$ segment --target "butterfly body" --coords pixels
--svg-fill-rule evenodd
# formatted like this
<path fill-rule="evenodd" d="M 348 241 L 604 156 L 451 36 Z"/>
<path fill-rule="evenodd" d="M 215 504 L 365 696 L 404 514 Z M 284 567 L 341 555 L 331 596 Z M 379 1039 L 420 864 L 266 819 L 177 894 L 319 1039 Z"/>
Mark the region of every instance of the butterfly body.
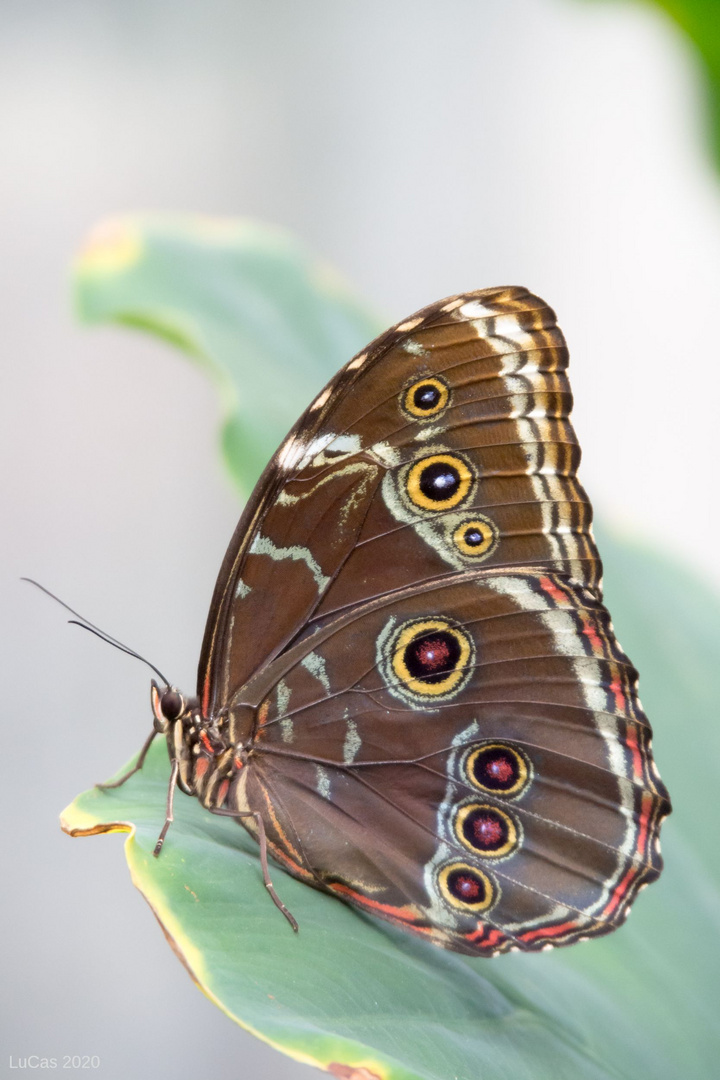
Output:
<path fill-rule="evenodd" d="M 591 531 L 591 506 L 575 475 L 581 454 L 570 422 L 567 350 L 550 308 L 523 288 L 485 290 L 441 301 L 399 324 L 347 364 L 302 416 L 265 471 L 239 523 L 218 577 L 200 661 L 197 702 L 178 701 L 153 688 L 156 728 L 166 735 L 179 786 L 212 810 L 236 816 L 295 877 L 448 948 L 480 955 L 561 944 L 608 932 L 622 922 L 638 890 L 661 872 L 657 833 L 670 804 L 652 763 L 649 725 L 637 697 L 637 674 L 617 643 L 601 595 L 601 566 Z"/>

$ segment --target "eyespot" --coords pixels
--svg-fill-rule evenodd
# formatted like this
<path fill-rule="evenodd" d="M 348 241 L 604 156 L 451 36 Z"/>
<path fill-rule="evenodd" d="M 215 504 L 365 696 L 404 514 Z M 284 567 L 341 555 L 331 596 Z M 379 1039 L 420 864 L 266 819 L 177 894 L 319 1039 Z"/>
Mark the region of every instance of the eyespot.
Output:
<path fill-rule="evenodd" d="M 499 896 L 499 891 L 488 875 L 466 863 L 455 861 L 444 865 L 439 871 L 437 880 L 440 891 L 445 900 L 454 907 L 469 912 L 487 911 Z"/>
<path fill-rule="evenodd" d="M 421 697 L 435 697 L 458 691 L 470 677 L 474 659 L 474 648 L 468 633 L 444 619 L 423 619 L 406 625 L 400 629 L 393 644 L 391 664 L 394 675 L 412 692 Z"/>
<path fill-rule="evenodd" d="M 474 558 L 479 558 L 487 555 L 496 544 L 498 537 L 497 528 L 487 519 L 477 517 L 463 521 L 453 530 L 452 539 L 456 547 L 463 555 Z"/>
<path fill-rule="evenodd" d="M 423 378 L 415 382 L 405 390 L 402 399 L 402 406 L 405 412 L 414 418 L 423 419 L 433 417 L 445 409 L 449 402 L 450 394 L 449 388 L 446 382 L 437 376 Z"/>
<path fill-rule="evenodd" d="M 465 769 L 467 777 L 472 784 L 481 790 L 500 796 L 517 796 L 527 785 L 531 777 L 531 764 L 523 753 L 515 748 L 503 743 L 486 743 L 471 750 L 465 760 Z"/>
<path fill-rule="evenodd" d="M 519 838 L 517 825 L 509 814 L 495 807 L 476 803 L 459 806 L 454 819 L 453 826 L 456 837 L 469 849 L 487 858 L 496 858 L 505 857 L 517 847 Z"/>
<path fill-rule="evenodd" d="M 415 462 L 408 471 L 406 483 L 408 497 L 415 506 L 430 510 L 438 511 L 451 509 L 465 500 L 470 492 L 474 478 L 474 474 L 465 460 L 457 455 L 451 454 L 436 454 Z"/>

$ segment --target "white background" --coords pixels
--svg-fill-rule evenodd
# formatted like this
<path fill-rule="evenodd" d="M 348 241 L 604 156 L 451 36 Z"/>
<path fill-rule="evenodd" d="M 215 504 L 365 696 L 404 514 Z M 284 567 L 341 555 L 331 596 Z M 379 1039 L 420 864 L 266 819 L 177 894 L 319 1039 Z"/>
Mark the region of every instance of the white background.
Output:
<path fill-rule="evenodd" d="M 603 519 L 684 560 L 717 585 L 716 404 L 719 359 L 715 339 L 720 281 L 719 189 L 703 148 L 698 77 L 688 48 L 664 19 L 646 7 L 553 0 L 266 0 L 43 0 L 0 5 L 0 292 L 2 312 L 2 445 L 3 873 L 3 1018 L 0 1077 L 13 1055 L 99 1054 L 102 1078 L 188 1076 L 289 1078 L 314 1075 L 242 1033 L 192 987 L 126 875 L 119 837 L 72 842 L 57 829 L 57 813 L 79 791 L 113 771 L 140 743 L 149 724 L 146 671 L 65 624 L 61 611 L 17 582 L 21 573 L 35 576 L 192 689 L 207 603 L 238 509 L 215 450 L 218 405 L 204 376 L 165 347 L 123 330 L 82 330 L 73 323 L 66 286 L 67 263 L 92 224 L 101 216 L 140 209 L 250 215 L 287 226 L 338 267 L 391 321 L 454 291 L 499 284 L 526 284 L 554 305 L 571 346 L 576 425 L 584 448 L 583 480 Z"/>

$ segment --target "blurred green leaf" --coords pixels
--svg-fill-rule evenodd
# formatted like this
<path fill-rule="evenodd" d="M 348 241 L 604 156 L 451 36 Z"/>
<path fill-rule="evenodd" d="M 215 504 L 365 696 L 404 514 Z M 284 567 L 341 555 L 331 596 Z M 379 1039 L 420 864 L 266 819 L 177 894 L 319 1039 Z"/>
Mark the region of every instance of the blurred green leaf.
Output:
<path fill-rule="evenodd" d="M 143 771 L 120 790 L 82 794 L 64 814 L 63 827 L 77 835 L 122 828 L 132 833 L 125 846 L 134 882 L 149 901 L 178 954 L 202 989 L 233 1018 L 292 1057 L 318 1064 L 346 1080 L 484 1080 L 543 1078 L 554 1080 L 705 1080 L 715 1072 L 720 1024 L 717 985 L 720 932 L 720 865 L 713 804 L 720 745 L 716 703 L 720 698 L 720 604 L 693 578 L 639 548 L 602 536 L 608 601 L 621 642 L 641 669 L 643 698 L 656 730 L 657 756 L 676 808 L 663 833 L 667 867 L 660 881 L 639 899 L 628 926 L 607 938 L 548 954 L 472 960 L 445 952 L 365 916 L 275 870 L 275 885 L 302 925 L 296 937 L 266 896 L 254 844 L 237 824 L 211 816 L 194 800 L 177 794 L 175 823 L 159 861 L 150 855 L 162 821 L 169 768 L 165 749 L 157 745 Z M 366 342 L 356 335 L 374 331 L 373 319 L 347 298 L 312 283 L 311 260 L 283 238 L 280 252 L 295 251 L 294 261 L 282 260 L 273 231 L 226 225 L 220 253 L 213 227 L 146 222 L 120 244 L 102 245 L 80 265 L 80 295 L 85 316 L 143 323 L 204 360 L 234 402 L 251 383 L 255 394 L 267 393 L 251 374 L 259 362 L 292 371 L 301 409 L 332 371 L 317 367 L 320 341 L 325 364 L 338 365 Z M 241 445 L 262 427 L 266 445 L 273 450 L 294 417 L 266 407 L 260 395 Z M 303 322 L 300 299 L 314 290 L 311 319 Z M 263 268 L 261 288 L 252 278 L 251 264 Z M 303 363 L 309 366 L 308 386 L 302 391 Z M 245 458 L 235 475 L 249 476 Z M 249 241 L 254 254 L 248 262 L 243 247 Z M 266 268 L 282 262 L 279 278 Z M 263 256 L 263 235 L 271 251 Z"/>
<path fill-rule="evenodd" d="M 711 143 L 716 166 L 720 168 L 720 6 L 716 0 L 651 0 L 669 15 L 693 44 L 699 55 L 705 78 L 704 82 L 706 94 Z"/>
<path fill-rule="evenodd" d="M 243 495 L 248 494 L 278 444 L 304 408 L 341 365 L 381 329 L 376 319 L 353 298 L 335 271 L 305 251 L 295 239 L 278 228 L 249 221 L 155 215 L 105 220 L 94 230 L 76 262 L 74 278 L 77 309 L 84 322 L 114 322 L 147 330 L 176 346 L 207 368 L 217 385 L 225 418 L 221 441 L 225 460 Z"/>
<path fill-rule="evenodd" d="M 709 139 L 716 167 L 720 168 L 720 5 L 717 0 L 644 0 L 668 14 L 691 42 L 698 54 L 704 77 L 704 84 L 706 96 Z"/>

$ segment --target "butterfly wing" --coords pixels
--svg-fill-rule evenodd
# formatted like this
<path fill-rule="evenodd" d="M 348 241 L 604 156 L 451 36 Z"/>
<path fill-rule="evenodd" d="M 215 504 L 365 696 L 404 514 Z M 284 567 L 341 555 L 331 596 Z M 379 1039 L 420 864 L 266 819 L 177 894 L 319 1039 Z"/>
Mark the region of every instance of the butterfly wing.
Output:
<path fill-rule="evenodd" d="M 233 781 L 226 806 L 261 811 L 272 850 L 290 872 L 373 913 L 407 926 L 454 950 L 489 955 L 515 947 L 528 951 L 608 932 L 623 921 L 638 890 L 658 876 L 662 865 L 656 834 L 670 803 L 650 759 L 650 728 L 637 697 L 637 674 L 615 640 L 607 612 L 591 591 L 547 571 L 485 571 L 460 574 L 375 601 L 342 616 L 283 655 L 247 686 L 242 699 L 257 708 L 260 722 L 253 745 L 252 764 Z"/>
<path fill-rule="evenodd" d="M 241 519 L 219 573 L 199 664 L 198 685 L 205 716 L 214 716 L 253 673 L 302 633 L 307 633 L 340 610 L 401 587 L 475 567 L 539 565 L 567 573 L 575 580 L 598 590 L 602 567 L 590 532 L 591 507 L 575 476 L 581 453 L 568 417 L 572 401 L 566 375 L 567 349 L 551 308 L 523 288 L 483 290 L 438 302 L 397 325 L 348 363 L 309 407 L 271 461 Z"/>
<path fill-rule="evenodd" d="M 576 477 L 580 453 L 570 419 L 566 345 L 548 305 L 522 288 L 479 291 L 439 302 L 393 328 L 350 362 L 314 401 L 271 461 L 237 529 L 217 581 L 198 676 L 204 717 L 225 723 L 231 744 L 251 747 L 247 766 L 217 788 L 227 809 L 260 811 L 273 850 L 293 874 L 455 949 L 487 954 L 512 948 L 532 949 L 609 931 L 622 920 L 639 888 L 660 873 L 657 833 L 670 804 L 651 763 L 649 726 L 637 699 L 635 673 L 616 642 L 600 594 L 601 565 L 591 534 L 591 507 Z"/>

